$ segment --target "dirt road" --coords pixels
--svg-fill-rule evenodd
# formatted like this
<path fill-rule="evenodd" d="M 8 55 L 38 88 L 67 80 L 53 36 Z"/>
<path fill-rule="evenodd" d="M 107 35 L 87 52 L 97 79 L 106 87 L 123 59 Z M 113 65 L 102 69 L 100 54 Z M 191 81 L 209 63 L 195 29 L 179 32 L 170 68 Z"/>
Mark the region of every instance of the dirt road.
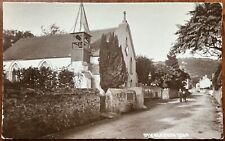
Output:
<path fill-rule="evenodd" d="M 197 93 L 190 95 L 187 102 L 180 103 L 178 99 L 174 99 L 166 101 L 159 100 L 149 101 L 145 105 L 151 108 L 145 111 L 136 112 L 123 115 L 115 119 L 109 120 L 105 120 L 97 122 L 95 124 L 84 126 L 83 127 L 69 130 L 51 135 L 46 138 L 69 139 L 98 138 L 174 138 L 209 139 L 213 138 L 220 139 L 222 130 L 220 125 L 217 120 L 218 114 L 216 110 L 216 104 L 214 99 L 209 95 Z"/>

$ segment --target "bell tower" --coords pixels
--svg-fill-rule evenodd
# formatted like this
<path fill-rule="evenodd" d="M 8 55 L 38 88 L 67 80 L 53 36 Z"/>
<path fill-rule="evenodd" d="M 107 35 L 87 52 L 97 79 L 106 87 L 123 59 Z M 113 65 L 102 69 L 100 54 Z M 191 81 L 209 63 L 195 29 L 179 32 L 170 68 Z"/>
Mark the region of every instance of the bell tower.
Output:
<path fill-rule="evenodd" d="M 79 8 L 78 12 L 73 29 L 72 33 L 72 40 L 71 51 L 71 55 L 72 61 L 82 61 L 88 63 L 90 62 L 90 43 L 91 37 L 89 28 L 88 24 L 87 19 L 84 8 L 83 3 L 81 3 Z"/>

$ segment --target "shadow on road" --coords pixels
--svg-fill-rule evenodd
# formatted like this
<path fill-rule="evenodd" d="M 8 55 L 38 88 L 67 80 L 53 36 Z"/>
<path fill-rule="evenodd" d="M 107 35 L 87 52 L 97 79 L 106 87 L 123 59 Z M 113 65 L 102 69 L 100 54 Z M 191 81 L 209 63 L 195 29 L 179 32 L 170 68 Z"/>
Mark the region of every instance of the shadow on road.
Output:
<path fill-rule="evenodd" d="M 148 108 L 153 108 L 158 106 L 162 104 L 165 104 L 171 101 L 175 101 L 178 99 L 154 99 L 148 98 L 150 99 L 144 99 L 144 105 Z"/>

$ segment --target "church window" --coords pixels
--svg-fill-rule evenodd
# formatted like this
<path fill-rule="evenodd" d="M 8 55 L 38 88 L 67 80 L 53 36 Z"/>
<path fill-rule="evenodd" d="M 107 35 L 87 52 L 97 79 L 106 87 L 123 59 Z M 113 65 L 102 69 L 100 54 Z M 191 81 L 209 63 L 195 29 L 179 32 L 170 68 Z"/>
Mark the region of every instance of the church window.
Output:
<path fill-rule="evenodd" d="M 129 50 L 128 45 L 128 41 L 126 37 L 125 46 L 125 50 L 126 56 L 128 56 Z"/>
<path fill-rule="evenodd" d="M 14 65 L 13 63 L 12 70 L 12 81 L 14 82 L 19 80 L 18 73 L 17 71 L 19 70 L 19 66 L 15 63 Z"/>
<path fill-rule="evenodd" d="M 130 74 L 133 74 L 133 60 L 131 56 L 130 61 Z"/>
<path fill-rule="evenodd" d="M 82 42 L 73 42 L 72 45 L 73 50 L 75 48 L 82 48 Z"/>
<path fill-rule="evenodd" d="M 48 68 L 49 66 L 49 65 L 45 60 L 40 66 L 41 69 L 43 67 Z"/>

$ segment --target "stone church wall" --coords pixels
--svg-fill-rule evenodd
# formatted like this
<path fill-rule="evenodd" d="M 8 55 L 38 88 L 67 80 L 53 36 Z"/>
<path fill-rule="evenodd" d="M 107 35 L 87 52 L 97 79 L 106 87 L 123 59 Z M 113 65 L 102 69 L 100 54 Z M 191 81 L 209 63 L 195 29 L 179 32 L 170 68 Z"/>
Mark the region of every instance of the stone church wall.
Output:
<path fill-rule="evenodd" d="M 93 121 L 98 120 L 100 116 L 100 102 L 99 91 L 95 89 L 78 89 L 71 93 L 36 94 L 35 92 L 27 94 L 23 94 L 20 92 L 12 91 L 9 93 L 5 93 L 3 101 L 4 108 L 3 115 L 4 113 L 3 128 L 3 136 L 10 138 L 31 138 L 40 137 L 44 135 L 70 128 L 89 123 Z"/>

